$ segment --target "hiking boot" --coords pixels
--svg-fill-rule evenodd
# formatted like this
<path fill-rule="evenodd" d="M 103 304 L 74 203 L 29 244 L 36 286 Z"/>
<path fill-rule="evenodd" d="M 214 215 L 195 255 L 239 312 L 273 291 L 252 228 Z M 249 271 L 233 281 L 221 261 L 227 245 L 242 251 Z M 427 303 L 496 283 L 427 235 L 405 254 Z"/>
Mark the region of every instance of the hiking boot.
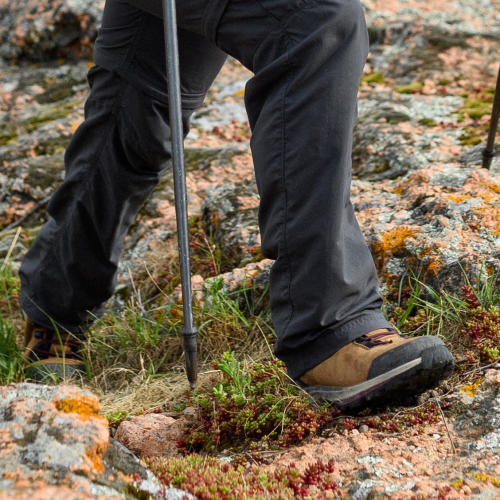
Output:
<path fill-rule="evenodd" d="M 440 338 L 433 336 L 425 336 L 410 338 L 401 335 L 394 330 L 378 329 L 364 335 L 343 347 L 327 359 L 301 376 L 296 382 L 313 397 L 330 402 L 345 410 L 355 410 L 369 406 L 376 406 L 383 402 L 392 403 L 418 394 L 434 386 L 453 371 L 454 359 Z"/>
<path fill-rule="evenodd" d="M 74 375 L 82 375 L 85 369 L 81 355 L 81 340 L 73 334 L 65 332 L 56 332 L 55 330 L 39 326 L 34 323 L 28 318 L 26 322 L 25 333 L 25 348 L 24 357 L 30 363 L 26 370 L 27 375 L 34 380 L 41 381 L 52 378 L 56 376 L 60 378 L 68 378 Z"/>

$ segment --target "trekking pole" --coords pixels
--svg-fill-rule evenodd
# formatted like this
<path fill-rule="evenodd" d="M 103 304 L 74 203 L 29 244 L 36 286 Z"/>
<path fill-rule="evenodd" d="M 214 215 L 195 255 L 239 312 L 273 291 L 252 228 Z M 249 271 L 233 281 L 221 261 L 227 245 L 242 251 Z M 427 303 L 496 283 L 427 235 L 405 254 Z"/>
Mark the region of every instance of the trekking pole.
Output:
<path fill-rule="evenodd" d="M 175 0 L 163 0 L 164 32 L 168 86 L 168 95 L 172 150 L 175 203 L 178 238 L 178 245 L 181 275 L 184 327 L 182 331 L 184 342 L 184 351 L 187 377 L 192 390 L 194 388 L 197 376 L 197 330 L 193 324 L 192 302 L 187 210 L 187 195 L 184 162 L 183 133 L 181 109 L 180 82 L 178 52 Z"/>
<path fill-rule="evenodd" d="M 495 155 L 495 138 L 498 126 L 500 115 L 500 67 L 499 69 L 495 92 L 488 137 L 486 147 L 482 150 L 483 159 L 482 166 L 489 169 L 492 161 L 492 159 Z"/>

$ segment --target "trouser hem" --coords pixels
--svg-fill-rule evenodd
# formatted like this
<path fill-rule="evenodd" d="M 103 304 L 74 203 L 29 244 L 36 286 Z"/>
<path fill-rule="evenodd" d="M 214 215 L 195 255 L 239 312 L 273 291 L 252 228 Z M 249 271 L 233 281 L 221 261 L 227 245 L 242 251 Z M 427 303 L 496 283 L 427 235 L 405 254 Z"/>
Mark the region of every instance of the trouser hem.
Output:
<path fill-rule="evenodd" d="M 341 327 L 337 329 L 327 328 L 317 339 L 293 353 L 282 355 L 279 357 L 286 363 L 288 374 L 292 379 L 297 379 L 306 372 L 331 356 L 340 349 L 352 341 L 372 330 L 382 328 L 395 328 L 392 324 L 387 321 L 381 312 L 369 312 L 345 324 Z"/>

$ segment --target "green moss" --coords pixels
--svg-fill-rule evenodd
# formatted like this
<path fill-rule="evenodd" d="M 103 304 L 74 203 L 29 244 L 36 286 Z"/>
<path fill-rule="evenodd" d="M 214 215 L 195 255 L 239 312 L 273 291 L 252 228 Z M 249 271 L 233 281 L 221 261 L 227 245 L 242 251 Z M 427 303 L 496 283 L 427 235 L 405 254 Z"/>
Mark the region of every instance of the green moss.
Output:
<path fill-rule="evenodd" d="M 451 80 L 444 78 L 443 78 L 438 81 L 438 85 L 447 85 L 451 83 Z"/>
<path fill-rule="evenodd" d="M 29 132 L 32 132 L 45 123 L 51 121 L 65 117 L 77 107 L 81 105 L 83 101 L 73 101 L 73 102 L 57 105 L 47 106 L 31 117 L 22 121 L 20 125 Z"/>
<path fill-rule="evenodd" d="M 209 166 L 211 162 L 215 160 L 221 153 L 221 148 L 185 148 L 185 162 L 186 170 L 189 171 L 205 168 Z"/>
<path fill-rule="evenodd" d="M 429 127 L 433 127 L 437 126 L 437 123 L 433 120 L 429 118 L 423 118 L 419 120 L 419 124 Z"/>
<path fill-rule="evenodd" d="M 481 143 L 483 139 L 478 130 L 468 127 L 464 129 L 464 133 L 460 137 L 460 142 L 462 146 L 473 146 Z"/>
<path fill-rule="evenodd" d="M 35 151 L 37 155 L 53 155 L 58 154 L 64 151 L 70 138 L 62 136 L 63 137 L 59 137 L 49 138 L 45 140 L 39 142 L 35 147 Z"/>
<path fill-rule="evenodd" d="M 2 129 L 0 129 L 0 146 L 6 145 L 16 141 L 18 137 L 18 135 L 14 127 L 2 127 Z"/>
<path fill-rule="evenodd" d="M 481 119 L 484 115 L 488 115 L 491 113 L 493 96 L 488 93 L 482 93 L 478 95 L 480 96 L 466 98 L 463 107 L 459 111 L 458 121 L 462 121 L 465 115 L 469 116 L 472 119 Z"/>
<path fill-rule="evenodd" d="M 368 83 L 381 84 L 385 82 L 385 78 L 381 72 L 376 72 L 368 74 L 363 74 L 360 81 Z"/>
<path fill-rule="evenodd" d="M 376 165 L 375 170 L 374 168 L 374 173 L 382 173 L 390 169 L 390 164 L 388 160 L 383 160 L 383 161 Z"/>
<path fill-rule="evenodd" d="M 35 98 L 38 103 L 43 104 L 52 103 L 63 100 L 75 94 L 73 87 L 78 84 L 83 83 L 83 81 L 78 81 L 72 78 L 69 79 L 62 81 L 54 81 L 50 82 L 45 85 L 46 90 Z"/>
<path fill-rule="evenodd" d="M 396 92 L 403 94 L 411 94 L 420 92 L 423 88 L 424 86 L 423 82 L 413 82 L 413 83 L 396 87 Z"/>

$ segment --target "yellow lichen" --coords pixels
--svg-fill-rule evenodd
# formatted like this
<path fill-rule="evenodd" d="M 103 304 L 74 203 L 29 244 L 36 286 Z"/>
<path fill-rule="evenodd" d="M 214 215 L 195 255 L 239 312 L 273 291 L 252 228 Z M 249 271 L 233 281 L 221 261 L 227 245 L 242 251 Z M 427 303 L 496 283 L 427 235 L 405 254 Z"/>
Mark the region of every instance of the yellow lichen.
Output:
<path fill-rule="evenodd" d="M 456 489 L 459 489 L 463 484 L 463 480 L 461 479 L 459 479 L 455 481 L 450 483 L 450 487 L 451 486 Z"/>
<path fill-rule="evenodd" d="M 470 195 L 466 194 L 467 195 L 458 195 L 448 194 L 447 197 L 450 201 L 457 203 L 459 203 L 465 200 L 470 198 Z"/>
<path fill-rule="evenodd" d="M 500 477 L 498 476 L 494 476 L 484 473 L 475 473 L 474 475 L 473 473 L 473 478 L 477 481 L 483 482 L 485 483 L 489 481 L 495 486 L 500 487 Z"/>
<path fill-rule="evenodd" d="M 494 181 L 488 181 L 480 180 L 480 184 L 487 188 L 488 189 L 498 194 L 500 194 L 500 183 L 498 183 Z"/>
<path fill-rule="evenodd" d="M 460 388 L 461 391 L 472 397 L 474 397 L 477 389 L 484 379 L 483 377 L 482 377 L 478 379 L 478 380 L 471 384 L 466 385 Z"/>

